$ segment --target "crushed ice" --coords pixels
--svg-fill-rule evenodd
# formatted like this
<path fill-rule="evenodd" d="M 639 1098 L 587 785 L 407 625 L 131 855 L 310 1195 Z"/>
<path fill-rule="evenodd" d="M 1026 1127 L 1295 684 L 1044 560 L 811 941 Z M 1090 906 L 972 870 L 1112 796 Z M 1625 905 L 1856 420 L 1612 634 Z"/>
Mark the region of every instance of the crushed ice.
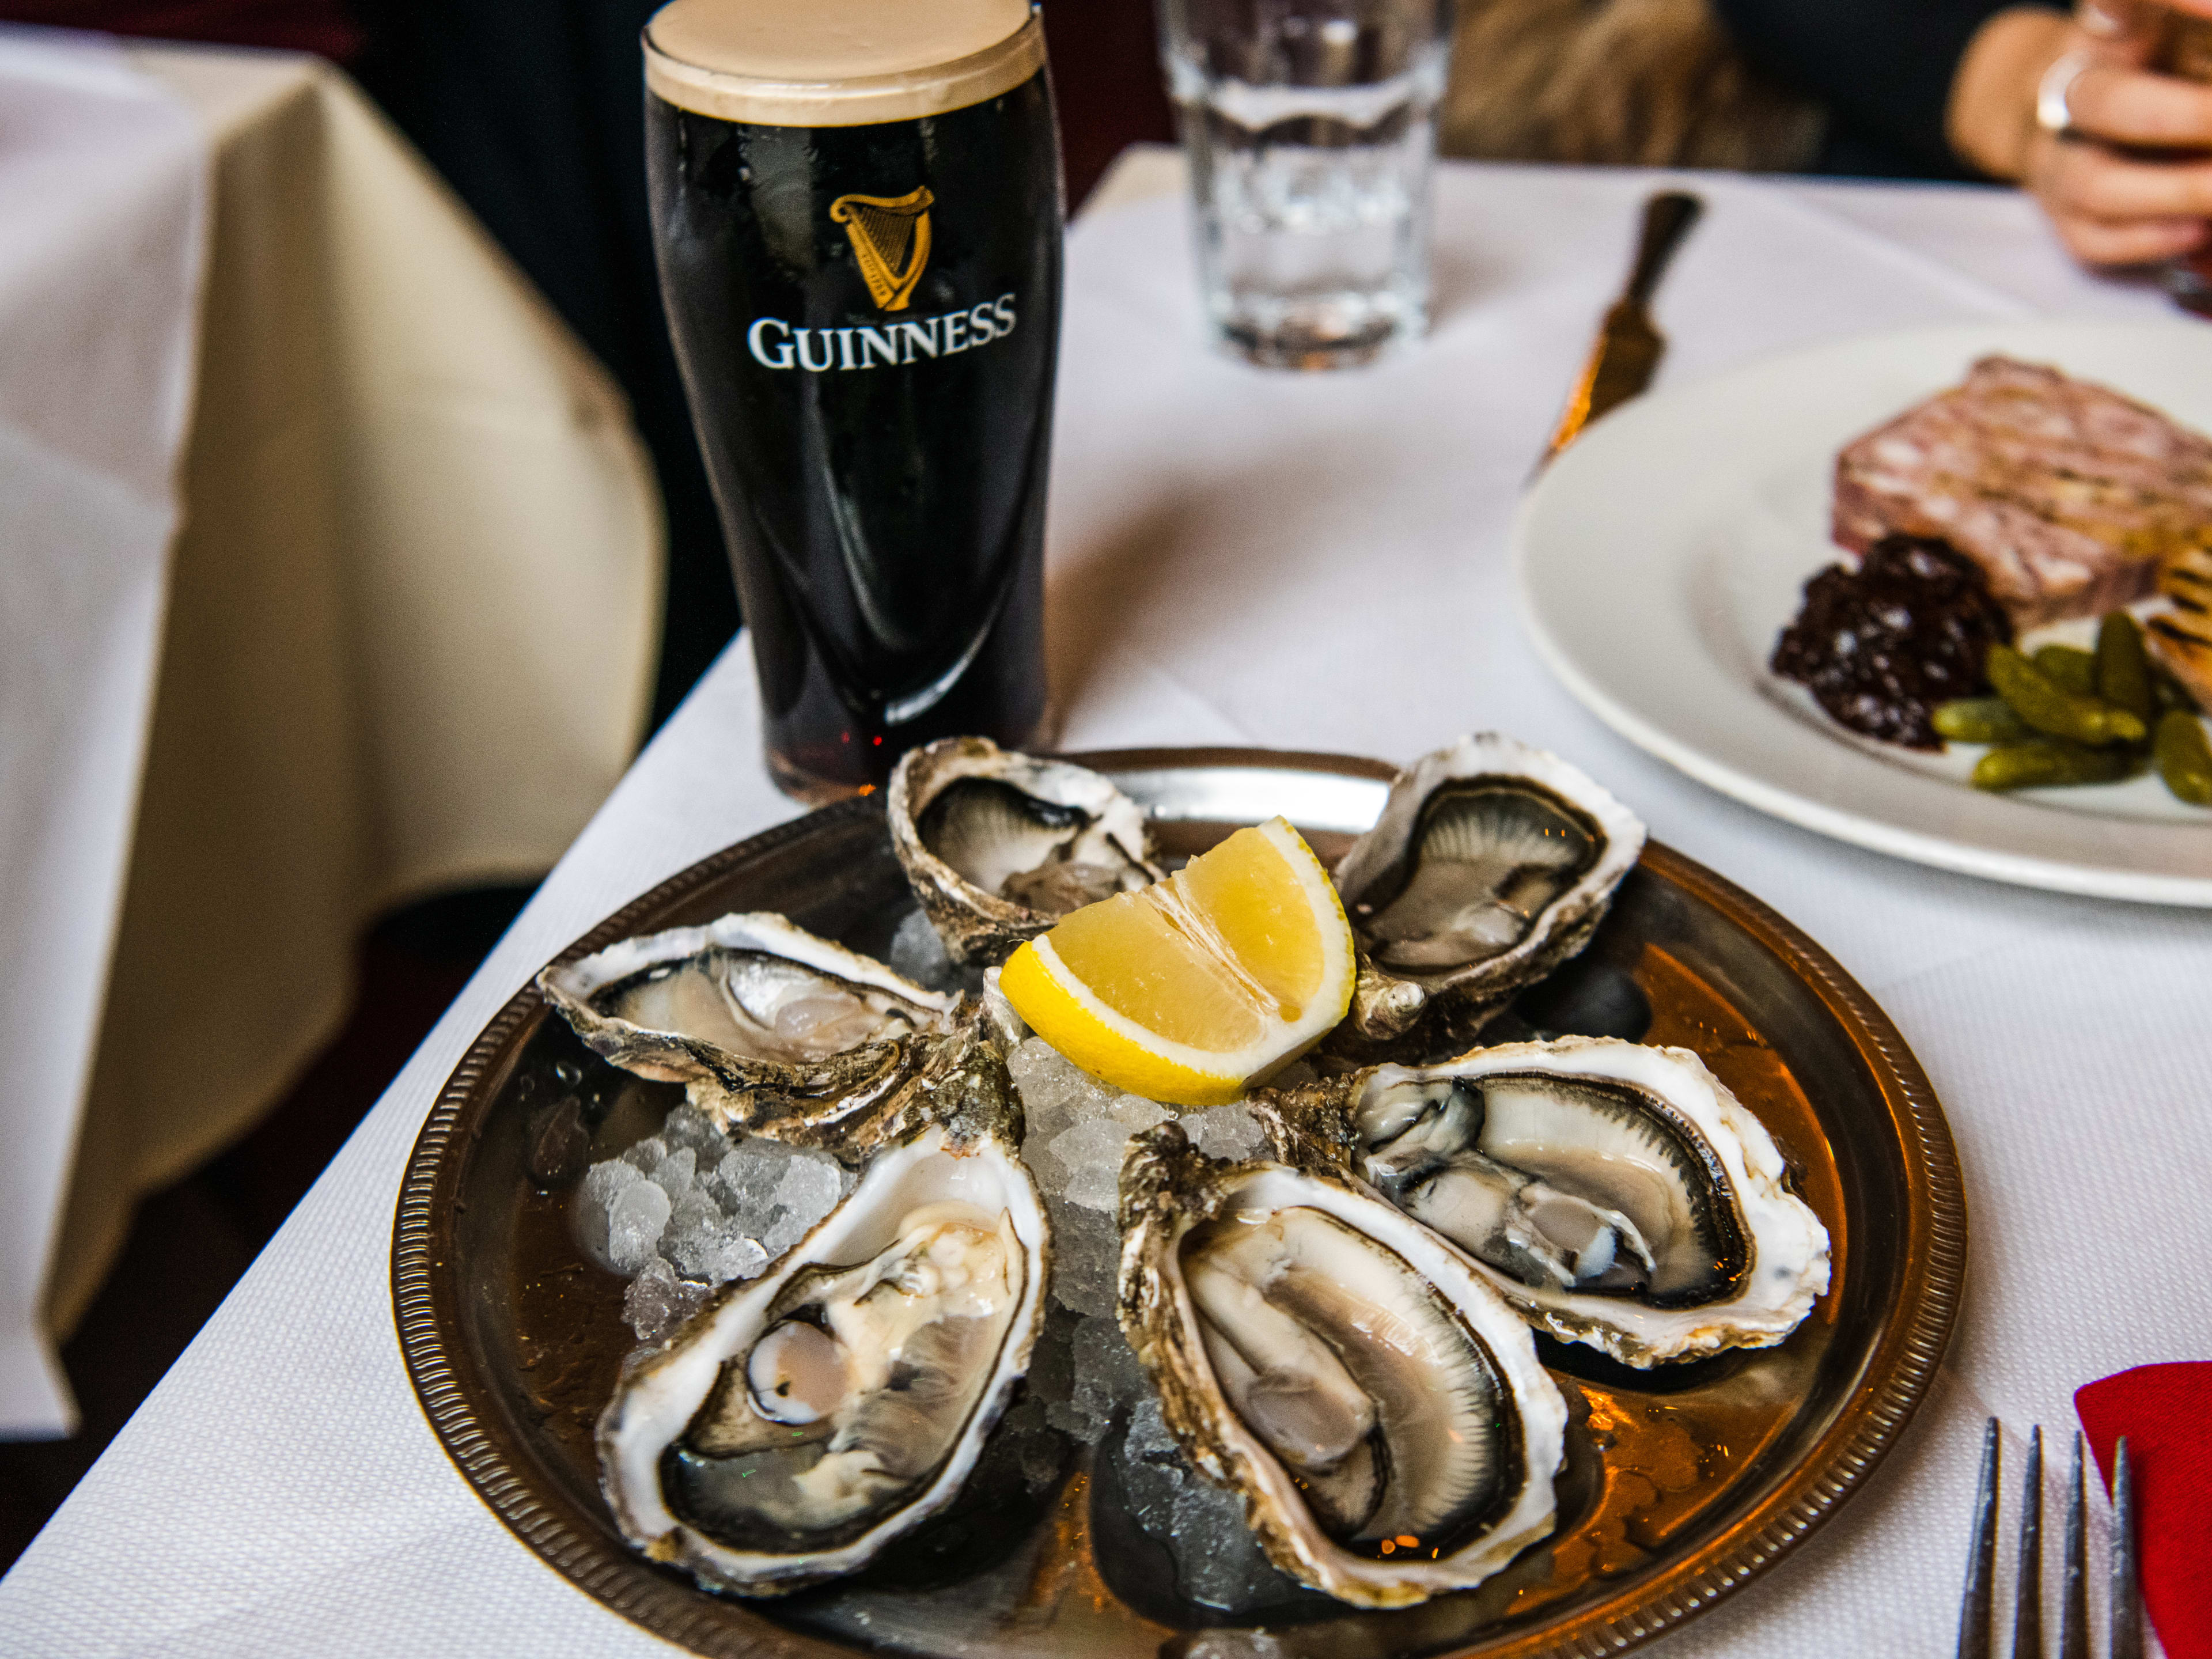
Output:
<path fill-rule="evenodd" d="M 908 979 L 932 988 L 943 989 L 957 971 L 927 913 L 918 908 L 905 915 L 895 932 L 884 959 L 887 965 Z"/>
<path fill-rule="evenodd" d="M 659 1131 L 585 1172 L 574 1213 L 579 1242 L 599 1265 L 632 1279 L 624 1298 L 624 1317 L 642 1341 L 659 1341 L 696 1310 L 716 1285 L 757 1277 L 834 1209 L 856 1180 L 826 1154 L 754 1138 L 732 1138 L 687 1102 L 672 1108 Z"/>
<path fill-rule="evenodd" d="M 1171 1115 L 1159 1104 L 1099 1082 L 1084 1073 L 1038 1036 L 1020 1042 L 1009 1058 L 1009 1067 L 1022 1097 L 1027 1128 L 1023 1152 L 1046 1196 L 1111 1215 L 1115 1206 L 1121 1167 L 1130 1136 Z M 1241 1102 L 1183 1116 L 1181 1125 L 1200 1149 L 1214 1157 L 1238 1160 L 1259 1156 L 1266 1146 L 1261 1125 Z"/>
<path fill-rule="evenodd" d="M 1149 1389 L 1136 1395 L 1118 1451 L 1120 1478 L 1131 1515 L 1175 1559 L 1177 1584 L 1191 1601 L 1234 1615 L 1247 1616 L 1308 1594 L 1273 1567 L 1245 1519 L 1243 1500 L 1197 1474 L 1185 1460 Z"/>
<path fill-rule="evenodd" d="M 1008 1065 L 1022 1096 L 1026 1127 L 1023 1153 L 1043 1194 L 1054 1231 L 1053 1310 L 1029 1371 L 1030 1395 L 1043 1401 L 1049 1426 L 1118 1459 L 1122 1488 L 1135 1519 L 1171 1555 L 1182 1593 L 1201 1605 L 1236 1613 L 1280 1605 L 1302 1592 L 1271 1565 L 1243 1518 L 1242 1501 L 1193 1471 L 1160 1419 L 1157 1400 L 1120 1328 L 1114 1311 L 1121 1238 L 1115 1214 L 1120 1173 L 1130 1137 L 1170 1115 L 1161 1105 L 1097 1082 L 1034 1036 L 1014 1048 Z M 1216 1158 L 1241 1161 L 1266 1153 L 1264 1129 L 1248 1107 L 1236 1103 L 1181 1116 L 1180 1124 L 1199 1149 Z"/>
<path fill-rule="evenodd" d="M 1116 1322 L 1115 1307 L 1121 1240 L 1115 1213 L 1121 1169 L 1130 1137 L 1171 1115 L 1163 1106 L 1093 1079 L 1037 1036 L 1023 1040 L 1009 1055 L 1009 1068 L 1022 1097 L 1026 1127 L 1023 1154 L 1043 1194 L 1054 1237 L 1050 1298 L 1059 1305 L 1030 1368 L 1030 1389 L 1043 1399 L 1051 1425 L 1092 1445 L 1103 1440 L 1120 1411 L 1152 1394 Z M 1216 1156 L 1243 1158 L 1259 1155 L 1264 1145 L 1261 1125 L 1246 1107 L 1236 1104 L 1182 1117 L 1182 1125 L 1200 1147 Z"/>

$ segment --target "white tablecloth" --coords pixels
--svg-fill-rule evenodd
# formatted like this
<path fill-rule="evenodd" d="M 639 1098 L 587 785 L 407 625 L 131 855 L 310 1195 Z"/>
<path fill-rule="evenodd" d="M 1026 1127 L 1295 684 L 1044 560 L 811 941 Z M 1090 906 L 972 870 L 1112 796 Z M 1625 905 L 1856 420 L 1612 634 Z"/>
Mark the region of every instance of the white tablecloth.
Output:
<path fill-rule="evenodd" d="M 301 55 L 139 45 L 30 29 L 0 33 L 0 1039 L 15 1075 L 0 1094 L 0 1436 L 65 1431 L 72 1410 L 52 1348 L 97 1288 L 140 1194 L 177 1178 L 271 1106 L 345 1017 L 358 927 L 382 905 L 448 884 L 533 876 L 555 860 L 627 767 L 645 712 L 659 621 L 662 530 L 653 481 L 617 390 L 447 191 L 337 70 Z"/>
<path fill-rule="evenodd" d="M 1180 204 L 1147 200 L 1097 214 L 1073 234 L 1050 549 L 1052 658 L 1070 745 L 1223 742 L 1409 757 L 1471 727 L 1498 726 L 1564 752 L 1609 783 L 1668 842 L 1769 900 L 1828 946 L 1893 1015 L 1933 1077 L 1959 1139 L 1973 1217 L 1968 1304 L 1942 1381 L 1897 1452 L 1844 1510 L 1786 1563 L 1653 1652 L 1790 1659 L 1949 1651 L 1982 1415 L 2067 1427 L 2074 1386 L 2131 1364 L 2212 1355 L 2212 1292 L 2189 1267 L 2208 1255 L 2205 1013 L 2212 918 L 2019 890 L 1900 864 L 1770 821 L 1692 784 L 1617 740 L 1547 678 L 1516 629 L 1503 544 L 1512 504 L 1622 266 L 1647 176 L 1453 166 L 1440 183 L 1438 325 L 1425 350 L 1366 373 L 1297 379 L 1261 374 L 1202 352 Z M 763 779 L 751 667 L 741 647 L 724 659 L 640 762 L 299 1212 L 0 1589 L 0 1653 L 368 1656 L 407 1650 L 629 1655 L 667 1652 L 542 1566 L 470 1493 L 416 1410 L 392 1332 L 386 1276 L 392 1209 L 404 1159 L 434 1092 L 477 1030 L 538 965 L 609 910 L 709 851 L 791 815 Z M 1786 185 L 1700 179 L 1712 209 L 1660 299 L 1671 380 L 1849 329 L 2040 309 L 2162 316 L 2157 301 L 2069 272 L 2022 202 L 1984 191 Z"/>
<path fill-rule="evenodd" d="M 204 245 L 206 143 L 190 111 L 104 42 L 0 31 L 0 1051 L 16 1059 L 0 1103 L 0 1429 L 61 1423 L 68 1390 L 40 1331 L 40 1308 L 121 907 L 179 505 L 174 477 L 190 421 Z"/>

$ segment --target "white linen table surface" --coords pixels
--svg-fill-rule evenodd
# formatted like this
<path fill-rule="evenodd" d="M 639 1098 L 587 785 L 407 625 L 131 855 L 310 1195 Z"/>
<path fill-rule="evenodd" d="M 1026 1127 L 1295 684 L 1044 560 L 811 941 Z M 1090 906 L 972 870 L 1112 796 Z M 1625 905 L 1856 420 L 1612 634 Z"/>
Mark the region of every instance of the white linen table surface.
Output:
<path fill-rule="evenodd" d="M 1950 1652 L 1983 1414 L 2068 1429 L 2075 1386 L 2136 1363 L 2212 1356 L 2212 1297 L 2197 1274 L 2143 1269 L 2205 1258 L 2212 1161 L 2203 1131 L 2212 917 L 2014 889 L 1894 861 L 1766 819 L 1671 772 L 1607 732 L 1544 674 L 1516 626 L 1504 544 L 1515 498 L 1621 273 L 1648 174 L 1447 165 L 1439 180 L 1437 327 L 1424 349 L 1366 372 L 1296 378 L 1253 370 L 1203 350 L 1182 204 L 1144 199 L 1091 216 L 1072 232 L 1049 559 L 1051 660 L 1068 744 L 1242 744 L 1410 757 L 1466 730 L 1495 726 L 1563 752 L 1607 782 L 1666 840 L 1776 906 L 1831 950 L 1899 1022 L 1945 1103 L 1966 1174 L 1973 1236 L 1966 1310 L 1938 1386 L 1896 1453 L 1834 1519 L 1780 1566 L 1650 1652 L 1789 1659 Z M 393 1202 L 411 1143 L 437 1090 L 476 1032 L 538 966 L 611 910 L 698 858 L 794 814 L 764 781 L 751 666 L 742 644 L 727 654 L 646 753 L 276 1239 L 0 1588 L 0 1654 L 380 1655 L 405 1650 L 634 1655 L 668 1651 L 544 1567 L 471 1493 L 416 1410 L 392 1330 L 386 1272 Z M 1702 177 L 1711 210 L 1658 300 L 1670 381 L 1852 330 L 2039 312 L 2162 317 L 2163 301 L 2072 272 L 2021 199 L 1996 191 L 1784 184 Z"/>

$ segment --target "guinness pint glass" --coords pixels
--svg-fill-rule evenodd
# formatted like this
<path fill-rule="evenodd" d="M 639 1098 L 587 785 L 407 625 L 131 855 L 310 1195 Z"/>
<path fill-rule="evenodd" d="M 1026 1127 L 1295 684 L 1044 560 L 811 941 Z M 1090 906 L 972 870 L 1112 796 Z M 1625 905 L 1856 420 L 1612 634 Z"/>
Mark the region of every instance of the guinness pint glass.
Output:
<path fill-rule="evenodd" d="M 882 782 L 901 751 L 939 736 L 975 732 L 1016 745 L 1035 738 L 1044 714 L 1041 554 L 1060 297 L 1062 215 L 1057 134 L 1040 23 L 1023 0 L 673 0 L 645 30 L 649 185 L 664 302 L 753 641 L 775 779 L 801 799 L 824 799 Z"/>

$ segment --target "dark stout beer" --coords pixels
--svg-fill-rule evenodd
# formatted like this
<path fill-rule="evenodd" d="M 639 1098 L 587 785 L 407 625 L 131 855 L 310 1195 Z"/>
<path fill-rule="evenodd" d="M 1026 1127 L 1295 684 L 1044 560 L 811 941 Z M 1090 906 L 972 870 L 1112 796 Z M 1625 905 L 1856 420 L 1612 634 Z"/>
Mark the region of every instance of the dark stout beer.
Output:
<path fill-rule="evenodd" d="M 1024 0 L 973 0 L 935 8 L 882 0 L 674 0 L 647 27 L 648 173 L 664 301 L 733 562 L 763 690 L 771 769 L 786 790 L 816 799 L 881 782 L 902 750 L 942 735 L 976 732 L 1016 745 L 1034 738 L 1044 714 L 1041 557 L 1061 283 L 1061 207 L 1056 126 L 1038 25 Z"/>

